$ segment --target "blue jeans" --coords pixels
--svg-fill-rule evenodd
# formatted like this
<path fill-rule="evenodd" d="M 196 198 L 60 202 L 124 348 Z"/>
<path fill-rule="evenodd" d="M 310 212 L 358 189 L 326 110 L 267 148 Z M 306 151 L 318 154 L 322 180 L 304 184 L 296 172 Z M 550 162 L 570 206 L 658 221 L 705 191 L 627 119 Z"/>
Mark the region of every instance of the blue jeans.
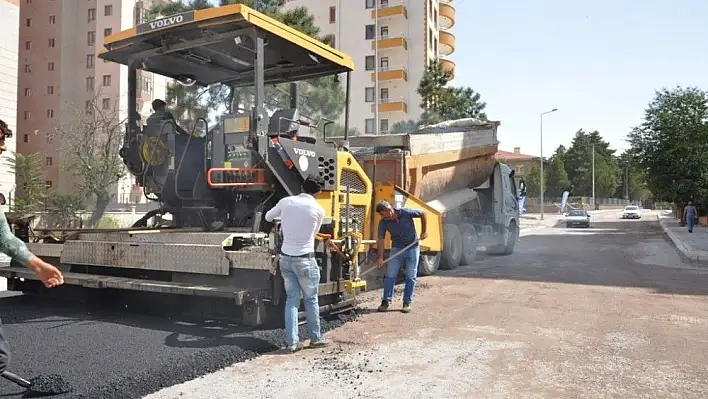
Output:
<path fill-rule="evenodd" d="M 285 315 L 286 343 L 290 347 L 299 343 L 298 314 L 301 292 L 305 308 L 309 339 L 313 342 L 321 341 L 321 331 L 318 300 L 320 276 L 320 270 L 315 258 L 304 257 L 300 258 L 281 255 L 279 262 L 286 292 Z"/>
<path fill-rule="evenodd" d="M 690 215 L 692 216 L 686 216 L 686 220 L 688 228 L 688 232 L 692 233 L 693 228 L 695 220 L 695 216 Z"/>
<path fill-rule="evenodd" d="M 402 254 L 388 262 L 386 266 L 386 272 L 384 280 L 384 284 L 383 301 L 392 302 L 393 291 L 396 279 L 402 265 L 405 265 L 404 273 L 405 275 L 405 285 L 404 290 L 403 301 L 406 305 L 411 303 L 417 277 L 418 268 L 420 253 L 420 247 L 416 246 L 407 250 Z M 390 254 L 396 254 L 401 249 L 392 248 Z"/>

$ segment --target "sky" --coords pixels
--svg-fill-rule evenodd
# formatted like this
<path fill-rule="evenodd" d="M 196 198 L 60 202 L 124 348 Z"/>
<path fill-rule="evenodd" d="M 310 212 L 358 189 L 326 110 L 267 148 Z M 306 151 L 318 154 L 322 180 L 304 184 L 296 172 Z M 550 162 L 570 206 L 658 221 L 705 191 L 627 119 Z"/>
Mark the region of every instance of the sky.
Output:
<path fill-rule="evenodd" d="M 543 156 L 550 156 L 559 145 L 569 146 L 576 131 L 581 128 L 587 131 L 597 130 L 619 153 L 627 147 L 626 136 L 632 127 L 641 123 L 645 109 L 658 89 L 680 85 L 708 89 L 708 1 L 692 0 L 603 0 L 585 1 L 538 0 L 503 0 L 489 1 L 455 0 L 456 24 L 452 31 L 456 37 L 457 48 L 450 58 L 457 64 L 454 85 L 472 87 L 487 104 L 486 112 L 489 119 L 501 121 L 499 131 L 500 149 L 510 151 L 519 146 L 522 153 L 539 156 L 540 150 L 540 114 L 555 107 L 559 111 L 543 116 Z"/>

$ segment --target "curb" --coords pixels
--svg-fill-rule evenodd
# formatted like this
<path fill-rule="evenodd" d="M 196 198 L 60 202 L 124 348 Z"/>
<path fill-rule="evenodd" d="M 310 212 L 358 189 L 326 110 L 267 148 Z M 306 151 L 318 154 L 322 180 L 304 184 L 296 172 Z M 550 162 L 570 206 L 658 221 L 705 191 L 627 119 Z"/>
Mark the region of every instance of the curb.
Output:
<path fill-rule="evenodd" d="M 667 235 L 674 246 L 675 246 L 682 258 L 691 263 L 699 264 L 708 266 L 708 251 L 697 250 L 693 250 L 681 241 L 682 240 L 663 223 L 660 215 L 656 215 L 658 221 L 663 230 Z"/>

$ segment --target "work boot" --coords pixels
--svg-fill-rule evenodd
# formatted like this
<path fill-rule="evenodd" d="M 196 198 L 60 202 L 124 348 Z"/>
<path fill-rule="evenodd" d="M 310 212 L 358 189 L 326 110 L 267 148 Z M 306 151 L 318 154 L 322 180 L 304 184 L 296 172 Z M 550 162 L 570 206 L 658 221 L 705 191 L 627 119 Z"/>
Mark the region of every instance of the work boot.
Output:
<path fill-rule="evenodd" d="M 404 313 L 410 313 L 411 311 L 411 305 L 408 303 L 404 303 L 401 312 Z"/>
<path fill-rule="evenodd" d="M 291 346 L 287 346 L 283 349 L 287 352 L 294 353 L 299 351 L 303 349 L 302 345 L 299 343 L 296 344 Z"/>
<path fill-rule="evenodd" d="M 386 300 L 382 301 L 380 306 L 378 307 L 378 311 L 381 312 L 385 312 L 388 310 L 389 304 Z"/>
<path fill-rule="evenodd" d="M 325 347 L 329 345 L 329 342 L 324 339 L 320 339 L 322 340 L 315 341 L 311 341 L 309 346 L 307 347 L 311 349 L 321 348 Z"/>

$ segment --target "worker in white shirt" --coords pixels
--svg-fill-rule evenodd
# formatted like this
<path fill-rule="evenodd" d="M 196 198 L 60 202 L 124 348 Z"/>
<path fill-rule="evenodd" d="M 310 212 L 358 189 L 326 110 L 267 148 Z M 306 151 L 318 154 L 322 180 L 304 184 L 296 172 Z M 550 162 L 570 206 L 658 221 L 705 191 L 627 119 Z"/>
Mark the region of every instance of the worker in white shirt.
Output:
<path fill-rule="evenodd" d="M 324 209 L 316 201 L 314 197 L 324 188 L 324 180 L 318 176 L 310 176 L 302 183 L 302 193 L 281 199 L 265 216 L 266 221 L 271 222 L 277 217 L 281 217 L 281 229 L 283 237 L 279 262 L 286 292 L 285 315 L 286 341 L 288 350 L 294 352 L 302 348 L 299 342 L 298 329 L 298 311 L 301 291 L 305 308 L 310 347 L 320 347 L 326 345 L 321 331 L 318 298 L 319 294 L 320 270 L 314 255 L 315 237 L 319 231 L 324 217 Z"/>

